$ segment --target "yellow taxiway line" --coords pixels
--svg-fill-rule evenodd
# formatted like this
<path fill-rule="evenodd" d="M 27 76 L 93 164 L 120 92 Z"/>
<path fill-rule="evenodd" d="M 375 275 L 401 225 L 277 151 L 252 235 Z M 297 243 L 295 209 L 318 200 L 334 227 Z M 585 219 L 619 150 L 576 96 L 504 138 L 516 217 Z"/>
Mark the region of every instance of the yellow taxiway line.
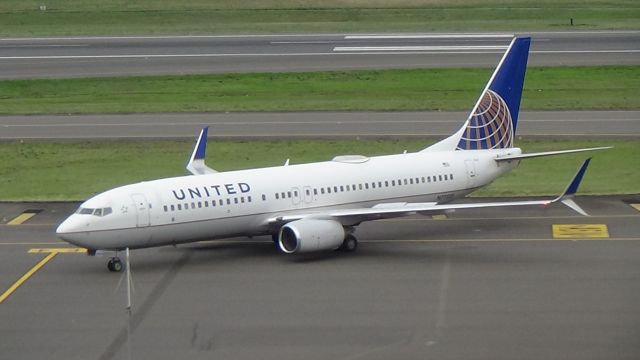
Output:
<path fill-rule="evenodd" d="M 30 249 L 28 253 L 44 253 L 49 254 L 45 257 L 15 282 L 0 296 L 0 304 L 2 303 L 11 295 L 25 282 L 39 270 L 56 256 L 60 253 L 86 253 L 86 249 L 80 248 L 42 248 L 38 249 Z"/>
<path fill-rule="evenodd" d="M 24 212 L 10 221 L 5 224 L 8 225 L 20 225 L 30 219 L 38 213 L 32 212 Z"/>

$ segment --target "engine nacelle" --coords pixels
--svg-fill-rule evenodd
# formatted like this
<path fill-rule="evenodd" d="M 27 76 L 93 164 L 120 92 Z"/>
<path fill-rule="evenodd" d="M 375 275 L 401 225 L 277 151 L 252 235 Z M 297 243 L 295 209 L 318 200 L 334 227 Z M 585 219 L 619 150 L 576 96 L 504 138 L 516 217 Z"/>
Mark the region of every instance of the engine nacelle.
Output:
<path fill-rule="evenodd" d="M 280 249 L 286 253 L 301 253 L 328 250 L 335 250 L 341 246 L 345 237 L 345 232 L 343 226 L 339 222 L 332 220 L 302 219 L 285 224 L 280 230 L 278 240 Z"/>

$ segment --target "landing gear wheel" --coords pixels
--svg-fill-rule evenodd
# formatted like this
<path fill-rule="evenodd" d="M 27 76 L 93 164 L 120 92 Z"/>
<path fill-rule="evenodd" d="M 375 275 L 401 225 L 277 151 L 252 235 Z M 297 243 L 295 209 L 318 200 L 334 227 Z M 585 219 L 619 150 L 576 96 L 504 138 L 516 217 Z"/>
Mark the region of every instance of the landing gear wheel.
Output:
<path fill-rule="evenodd" d="M 345 251 L 346 252 L 353 252 L 357 249 L 358 245 L 358 242 L 356 237 L 352 235 L 347 235 L 344 240 L 342 245 L 341 246 L 341 250 Z"/>
<path fill-rule="evenodd" d="M 123 265 L 121 261 L 118 257 L 112 257 L 108 262 L 107 266 L 110 272 L 121 272 L 123 268 Z"/>

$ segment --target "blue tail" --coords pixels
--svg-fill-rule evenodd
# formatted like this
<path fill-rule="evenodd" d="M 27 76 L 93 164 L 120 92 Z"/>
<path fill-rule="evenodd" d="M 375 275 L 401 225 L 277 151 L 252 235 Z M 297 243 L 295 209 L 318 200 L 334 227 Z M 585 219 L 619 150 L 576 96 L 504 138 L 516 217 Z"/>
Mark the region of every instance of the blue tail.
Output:
<path fill-rule="evenodd" d="M 457 146 L 457 150 L 512 148 L 517 125 L 520 104 L 530 45 L 530 37 L 514 38 L 479 99 L 465 124 L 465 129 L 462 133 Z"/>

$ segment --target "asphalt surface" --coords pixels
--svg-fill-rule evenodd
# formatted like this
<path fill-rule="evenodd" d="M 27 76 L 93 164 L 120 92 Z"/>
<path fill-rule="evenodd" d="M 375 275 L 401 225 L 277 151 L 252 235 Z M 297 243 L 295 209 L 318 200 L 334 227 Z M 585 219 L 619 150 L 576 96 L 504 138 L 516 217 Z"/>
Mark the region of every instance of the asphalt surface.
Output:
<path fill-rule="evenodd" d="M 266 72 L 397 68 L 457 67 L 494 67 L 504 52 L 513 34 L 428 34 L 369 35 L 363 34 L 302 35 L 172 36 L 143 37 L 0 38 L 0 79 L 168 74 L 238 72 Z M 533 38 L 530 60 L 531 66 L 604 65 L 636 65 L 640 63 L 640 31 L 602 31 L 598 32 L 535 32 L 530 34 Z"/>
<path fill-rule="evenodd" d="M 0 116 L 0 140 L 35 139 L 57 140 L 61 139 L 168 138 L 194 138 L 203 126 L 210 126 L 209 136 L 231 138 L 309 138 L 406 137 L 441 137 L 451 134 L 460 127 L 468 115 L 467 112 L 296 112 L 290 113 L 239 113 L 108 115 L 54 115 L 32 116 Z M 640 111 L 538 111 L 521 113 L 518 128 L 518 135 L 531 136 L 585 138 L 608 137 L 631 138 L 640 137 Z"/>
<path fill-rule="evenodd" d="M 548 208 L 474 210 L 450 214 L 448 221 L 415 217 L 362 224 L 357 233 L 361 242 L 356 254 L 332 253 L 297 258 L 275 253 L 268 239 L 242 239 L 133 251 L 131 257 L 135 290 L 132 314 L 128 317 L 122 275 L 107 272 L 106 257 L 90 257 L 80 254 L 59 254 L 33 275 L 0 306 L 0 348 L 5 359 L 174 359 L 178 358 L 297 359 L 636 359 L 640 356 L 640 221 L 640 213 L 625 202 L 640 202 L 640 195 L 617 197 L 580 197 L 576 200 L 593 216 L 581 217 L 561 205 Z M 4 290 L 47 255 L 28 253 L 31 248 L 69 248 L 54 237 L 54 228 L 77 204 L 38 204 L 0 203 L 0 260 L 0 292 Z M 609 239 L 551 240 L 552 224 L 608 224 Z M 9 226 L 4 223 L 28 208 L 44 210 L 23 225 Z"/>

